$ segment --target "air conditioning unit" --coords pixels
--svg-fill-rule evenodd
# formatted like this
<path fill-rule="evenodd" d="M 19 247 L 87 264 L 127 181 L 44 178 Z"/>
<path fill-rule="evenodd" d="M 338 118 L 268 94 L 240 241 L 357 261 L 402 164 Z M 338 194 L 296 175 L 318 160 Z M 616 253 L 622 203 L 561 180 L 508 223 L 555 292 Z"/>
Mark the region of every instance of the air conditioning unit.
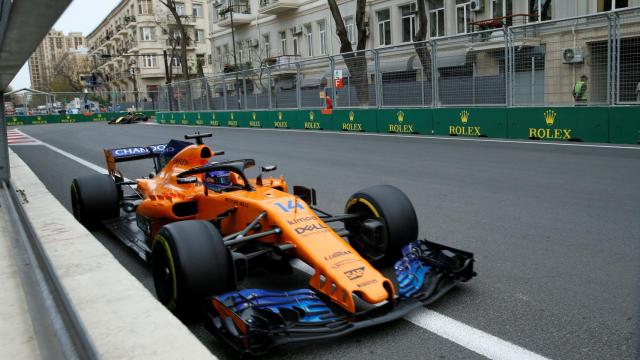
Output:
<path fill-rule="evenodd" d="M 247 39 L 246 41 L 247 47 L 254 47 L 254 48 L 259 46 L 259 43 L 257 39 Z"/>
<path fill-rule="evenodd" d="M 295 35 L 300 34 L 303 32 L 302 26 L 298 25 L 295 25 L 295 26 L 291 28 L 291 33 Z"/>
<path fill-rule="evenodd" d="M 484 1 L 482 0 L 471 0 L 471 4 L 470 5 L 471 11 L 480 11 L 483 9 L 483 5 Z"/>
<path fill-rule="evenodd" d="M 568 64 L 582 63 L 584 60 L 581 48 L 567 48 L 562 50 L 562 55 L 563 63 Z"/>

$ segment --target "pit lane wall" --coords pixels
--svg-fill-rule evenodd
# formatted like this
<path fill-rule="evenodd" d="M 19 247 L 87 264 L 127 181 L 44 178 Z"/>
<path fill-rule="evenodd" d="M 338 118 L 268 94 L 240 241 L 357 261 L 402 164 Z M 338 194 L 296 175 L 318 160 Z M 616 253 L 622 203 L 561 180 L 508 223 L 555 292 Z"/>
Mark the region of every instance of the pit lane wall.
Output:
<path fill-rule="evenodd" d="M 7 126 L 37 125 L 44 124 L 66 123 L 87 122 L 98 122 L 107 121 L 127 114 L 127 112 L 112 112 L 108 113 L 95 113 L 90 115 L 80 114 L 48 115 L 13 116 L 5 116 Z M 147 116 L 151 118 L 157 113 L 154 111 L 142 111 Z"/>
<path fill-rule="evenodd" d="M 190 112 L 156 112 L 156 121 L 161 124 L 174 125 L 220 126 L 246 128 L 274 128 L 403 134 L 520 139 L 529 139 L 551 141 L 568 141 L 631 144 L 640 144 L 640 107 L 635 106 L 627 107 L 524 107 L 520 108 L 478 107 L 458 107 L 431 109 L 417 108 L 345 109 L 334 110 L 329 116 L 318 109 L 267 111 L 212 111 Z"/>

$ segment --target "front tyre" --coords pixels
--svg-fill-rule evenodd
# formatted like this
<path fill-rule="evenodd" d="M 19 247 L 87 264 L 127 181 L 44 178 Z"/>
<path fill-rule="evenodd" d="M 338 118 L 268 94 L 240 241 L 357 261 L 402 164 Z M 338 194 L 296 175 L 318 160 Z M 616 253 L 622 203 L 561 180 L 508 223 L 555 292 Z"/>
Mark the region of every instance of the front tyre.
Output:
<path fill-rule="evenodd" d="M 346 203 L 345 213 L 362 215 L 359 219 L 345 221 L 345 227 L 349 232 L 348 239 L 351 245 L 367 260 L 376 264 L 387 264 L 399 258 L 401 254 L 401 247 L 417 239 L 418 233 L 418 223 L 415 211 L 408 197 L 399 189 L 390 185 L 378 185 L 363 189 L 353 194 Z"/>
<path fill-rule="evenodd" d="M 118 188 L 114 180 L 110 175 L 102 174 L 97 174 L 88 176 L 76 178 L 72 181 L 70 189 L 73 215 L 78 221 L 86 227 L 90 228 L 96 225 L 101 221 L 111 219 L 119 216 L 119 202 L 120 198 Z"/>
<path fill-rule="evenodd" d="M 154 240 L 152 251 L 152 268 L 154 283 L 158 300 L 179 317 L 183 318 L 196 312 L 205 298 L 230 291 L 235 288 L 235 283 L 232 265 L 231 254 L 224 244 L 221 234 L 210 222 L 197 220 L 187 220 L 169 224 L 160 229 Z"/>

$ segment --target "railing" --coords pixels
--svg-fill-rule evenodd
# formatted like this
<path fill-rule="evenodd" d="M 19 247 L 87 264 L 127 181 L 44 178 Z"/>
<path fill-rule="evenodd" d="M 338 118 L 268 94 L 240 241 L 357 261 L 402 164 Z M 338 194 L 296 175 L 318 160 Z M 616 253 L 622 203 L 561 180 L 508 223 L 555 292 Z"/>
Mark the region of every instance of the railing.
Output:
<path fill-rule="evenodd" d="M 180 21 L 184 24 L 191 24 L 196 22 L 197 19 L 198 18 L 192 15 L 179 15 Z M 167 21 L 172 24 L 174 24 L 177 22 L 175 18 L 172 14 L 168 14 L 167 17 Z"/>
<path fill-rule="evenodd" d="M 219 8 L 218 11 L 218 19 L 219 21 L 224 20 L 226 20 L 231 12 L 243 14 L 250 14 L 250 7 L 248 3 L 243 3 L 245 4 L 234 4 L 230 6 L 229 5 L 225 5 Z"/>

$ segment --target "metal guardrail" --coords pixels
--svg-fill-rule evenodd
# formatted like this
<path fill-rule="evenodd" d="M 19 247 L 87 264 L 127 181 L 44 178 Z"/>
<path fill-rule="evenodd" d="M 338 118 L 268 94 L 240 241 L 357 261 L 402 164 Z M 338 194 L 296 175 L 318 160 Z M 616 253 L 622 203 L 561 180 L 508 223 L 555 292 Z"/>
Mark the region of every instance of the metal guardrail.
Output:
<path fill-rule="evenodd" d="M 10 237 L 12 241 L 19 276 L 24 293 L 40 354 L 43 359 L 98 359 L 99 357 L 94 345 L 79 318 L 52 266 L 52 265 L 23 208 L 14 186 L 10 181 L 1 181 L 0 186 L 0 207 L 11 231 Z"/>

